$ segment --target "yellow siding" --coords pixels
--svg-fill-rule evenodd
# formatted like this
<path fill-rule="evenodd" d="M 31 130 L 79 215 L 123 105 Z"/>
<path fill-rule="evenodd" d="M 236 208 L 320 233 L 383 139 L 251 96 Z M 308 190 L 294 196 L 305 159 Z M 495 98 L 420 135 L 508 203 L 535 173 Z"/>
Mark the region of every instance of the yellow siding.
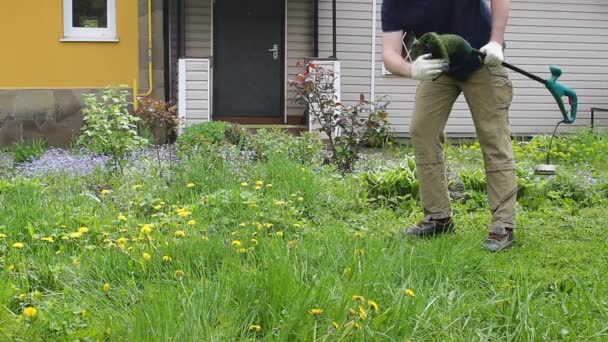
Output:
<path fill-rule="evenodd" d="M 0 88 L 96 88 L 120 84 L 132 85 L 133 81 L 137 77 L 138 63 L 138 0 L 117 0 L 117 35 L 120 42 L 60 42 L 63 35 L 63 0 L 20 0 L 18 1 L 2 1 L 0 16 L 0 32 L 2 32 L 2 51 L 0 55 Z"/>

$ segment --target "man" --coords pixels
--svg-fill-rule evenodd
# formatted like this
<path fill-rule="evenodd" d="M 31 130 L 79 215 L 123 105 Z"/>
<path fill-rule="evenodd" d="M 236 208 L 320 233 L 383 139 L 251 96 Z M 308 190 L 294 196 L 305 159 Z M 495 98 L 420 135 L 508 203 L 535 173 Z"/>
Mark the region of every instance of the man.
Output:
<path fill-rule="evenodd" d="M 491 0 L 491 8 L 486 0 L 384 0 L 382 7 L 383 57 L 386 68 L 394 74 L 419 80 L 416 96 L 412 122 L 410 127 L 420 185 L 420 197 L 425 216 L 422 221 L 402 232 L 408 235 L 422 236 L 453 232 L 454 228 L 445 173 L 443 150 L 443 132 L 451 109 L 458 96 L 463 93 L 470 109 L 483 154 L 487 183 L 489 202 L 492 212 L 492 222 L 488 236 L 482 244 L 485 249 L 495 252 L 511 246 L 514 240 L 515 214 L 517 185 L 514 156 L 511 144 L 508 111 L 513 95 L 512 86 L 507 69 L 501 66 L 503 59 L 504 35 L 508 19 L 510 0 Z M 458 34 L 467 40 L 472 46 L 485 54 L 484 60 L 472 54 L 458 69 L 458 73 L 446 74 L 446 61 L 434 60 L 429 54 L 421 56 L 411 63 L 402 57 L 403 43 L 403 33 L 419 36 L 429 32 Z"/>

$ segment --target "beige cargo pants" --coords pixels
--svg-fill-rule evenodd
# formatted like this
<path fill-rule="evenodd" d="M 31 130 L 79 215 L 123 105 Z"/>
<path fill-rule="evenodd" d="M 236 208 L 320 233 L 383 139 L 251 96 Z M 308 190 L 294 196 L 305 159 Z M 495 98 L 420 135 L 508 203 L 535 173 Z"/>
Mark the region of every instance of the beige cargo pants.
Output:
<path fill-rule="evenodd" d="M 506 201 L 506 197 L 517 190 L 514 154 L 512 149 L 508 116 L 508 112 L 513 96 L 513 89 L 508 71 L 504 66 L 492 67 L 484 66 L 462 82 L 443 75 L 435 81 L 422 81 L 418 87 L 415 100 L 415 107 L 411 127 L 411 138 L 414 149 L 420 188 L 420 197 L 425 215 L 435 219 L 445 218 L 451 216 L 451 209 L 444 164 L 443 143 L 443 132 L 454 103 L 462 92 L 471 112 L 484 160 L 490 209 L 494 211 L 500 203 L 505 202 L 495 212 L 492 219 L 494 224 L 500 224 L 508 228 L 514 228 L 515 218 L 516 194 Z"/>

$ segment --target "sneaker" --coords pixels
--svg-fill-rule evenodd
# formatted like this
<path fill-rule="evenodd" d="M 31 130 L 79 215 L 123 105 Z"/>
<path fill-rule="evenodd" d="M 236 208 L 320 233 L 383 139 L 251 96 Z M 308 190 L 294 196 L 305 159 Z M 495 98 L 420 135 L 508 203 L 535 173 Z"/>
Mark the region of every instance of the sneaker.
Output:
<path fill-rule="evenodd" d="M 514 242 L 514 235 L 513 231 L 502 226 L 498 225 L 492 225 L 492 227 L 487 238 L 483 243 L 483 248 L 491 252 L 498 252 L 504 249 L 508 248 L 512 246 Z"/>
<path fill-rule="evenodd" d="M 429 215 L 421 221 L 417 223 L 413 226 L 403 230 L 401 232 L 406 235 L 420 236 L 424 236 L 447 233 L 453 233 L 455 229 L 453 221 L 451 217 L 446 218 L 442 219 L 432 219 Z"/>

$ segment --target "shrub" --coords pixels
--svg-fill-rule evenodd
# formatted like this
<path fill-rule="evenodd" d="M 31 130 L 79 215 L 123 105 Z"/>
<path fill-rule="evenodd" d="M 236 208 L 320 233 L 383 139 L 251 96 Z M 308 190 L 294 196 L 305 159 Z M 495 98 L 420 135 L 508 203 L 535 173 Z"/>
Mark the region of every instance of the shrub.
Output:
<path fill-rule="evenodd" d="M 377 112 L 370 113 L 369 120 L 367 124 L 369 127 L 369 131 L 365 143 L 366 146 L 373 147 L 385 147 L 391 145 L 394 141 L 394 133 L 387 119 L 389 113 L 385 111 Z"/>
<path fill-rule="evenodd" d="M 160 133 L 164 138 L 164 143 L 168 142 L 170 136 L 175 134 L 179 125 L 179 120 L 176 114 L 177 110 L 177 106 L 173 105 L 169 102 L 165 102 L 151 97 L 142 97 L 138 99 L 139 105 L 136 114 L 147 128 L 154 132 Z"/>
<path fill-rule="evenodd" d="M 84 101 L 83 118 L 84 122 L 82 134 L 78 139 L 77 144 L 85 147 L 92 152 L 108 155 L 114 167 L 122 170 L 124 160 L 128 153 L 147 145 L 147 141 L 138 135 L 136 123 L 140 120 L 128 112 L 129 103 L 127 99 L 129 94 L 125 87 L 118 88 L 108 87 L 99 98 L 94 94 L 84 94 Z"/>
<path fill-rule="evenodd" d="M 182 153 L 189 154 L 201 147 L 220 144 L 225 142 L 227 129 L 231 124 L 227 122 L 219 121 L 214 121 L 212 122 L 208 122 L 192 125 L 185 128 L 182 134 L 178 137 L 176 142 L 178 148 Z"/>
<path fill-rule="evenodd" d="M 245 148 L 250 149 L 258 160 L 267 160 L 274 156 L 280 156 L 299 163 L 312 165 L 319 164 L 323 161 L 323 143 L 318 133 L 314 132 L 303 132 L 300 138 L 283 130 L 277 129 L 259 129 L 255 135 L 250 136 L 246 143 Z"/>
<path fill-rule="evenodd" d="M 330 151 L 328 161 L 344 173 L 353 171 L 355 163 L 358 159 L 359 150 L 366 142 L 376 127 L 377 118 L 386 116 L 387 103 L 380 104 L 368 100 L 361 94 L 359 102 L 351 107 L 338 102 L 335 93 L 335 85 L 336 75 L 331 71 L 318 66 L 312 63 L 308 63 L 305 70 L 297 75 L 296 79 L 290 81 L 290 85 L 296 89 L 296 102 L 304 105 L 308 108 L 312 123 L 320 124 L 319 130 L 328 137 Z"/>
<path fill-rule="evenodd" d="M 31 141 L 24 143 L 17 143 L 13 145 L 10 149 L 10 153 L 13 158 L 15 163 L 21 163 L 30 162 L 42 156 L 44 153 L 47 146 L 46 141 L 42 139 L 35 139 Z"/>

